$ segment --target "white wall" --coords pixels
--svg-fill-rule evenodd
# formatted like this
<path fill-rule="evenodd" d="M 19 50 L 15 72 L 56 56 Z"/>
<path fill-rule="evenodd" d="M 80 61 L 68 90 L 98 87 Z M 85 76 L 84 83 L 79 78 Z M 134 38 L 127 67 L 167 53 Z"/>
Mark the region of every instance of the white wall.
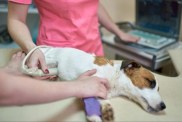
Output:
<path fill-rule="evenodd" d="M 134 22 L 135 21 L 134 17 L 135 19 L 135 0 L 100 0 L 102 4 L 103 4 L 110 15 L 115 22 L 126 21 Z"/>

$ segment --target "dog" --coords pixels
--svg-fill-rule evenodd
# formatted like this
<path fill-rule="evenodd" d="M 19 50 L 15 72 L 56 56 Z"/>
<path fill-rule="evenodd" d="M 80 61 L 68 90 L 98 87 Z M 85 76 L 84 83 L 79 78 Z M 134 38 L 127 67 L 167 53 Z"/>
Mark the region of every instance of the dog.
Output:
<path fill-rule="evenodd" d="M 60 48 L 45 46 L 37 46 L 28 53 L 23 61 L 22 65 L 22 69 L 23 73 L 34 76 L 56 75 L 63 80 L 67 80 L 67 81 L 76 79 L 79 75 L 86 71 L 93 69 L 97 69 L 97 73 L 93 75 L 103 78 L 105 78 L 109 81 L 110 89 L 106 100 L 99 99 L 102 109 L 102 118 L 99 116 L 87 116 L 88 120 L 93 122 L 98 121 L 114 121 L 114 113 L 111 105 L 109 99 L 120 96 L 125 96 L 139 104 L 145 110 L 148 112 L 158 112 L 164 110 L 166 106 L 161 97 L 159 93 L 159 87 L 157 82 L 153 73 L 139 64 L 133 61 L 123 61 L 119 64 L 112 61 L 104 57 L 99 57 L 74 48 Z M 40 49 L 44 54 L 47 65 L 54 65 L 57 67 L 49 70 L 49 74 L 45 74 L 39 69 L 31 68 L 30 70 L 25 64 L 27 59 L 36 49 Z"/>

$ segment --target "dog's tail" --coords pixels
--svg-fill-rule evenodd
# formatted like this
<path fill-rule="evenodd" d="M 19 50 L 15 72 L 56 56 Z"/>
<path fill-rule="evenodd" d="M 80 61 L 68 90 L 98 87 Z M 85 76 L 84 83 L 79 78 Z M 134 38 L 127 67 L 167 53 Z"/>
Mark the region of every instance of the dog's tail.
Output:
<path fill-rule="evenodd" d="M 41 46 L 37 46 L 30 51 L 25 57 L 22 63 L 21 67 L 21 71 L 25 74 L 33 76 L 44 76 L 57 75 L 58 73 L 58 72 L 57 68 L 51 68 L 47 70 L 49 70 L 49 74 L 45 74 L 41 69 L 35 68 L 27 68 L 29 67 L 25 64 L 27 60 L 34 51 L 40 48 L 47 48 L 50 46 L 46 46 L 42 45 Z"/>

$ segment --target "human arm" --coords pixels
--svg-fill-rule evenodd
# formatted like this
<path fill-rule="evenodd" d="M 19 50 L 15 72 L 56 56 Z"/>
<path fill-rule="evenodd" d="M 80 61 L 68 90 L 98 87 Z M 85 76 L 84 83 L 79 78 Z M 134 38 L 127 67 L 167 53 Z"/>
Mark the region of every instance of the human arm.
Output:
<path fill-rule="evenodd" d="M 28 11 L 28 9 L 29 5 L 25 4 L 19 4 L 14 2 L 10 2 L 9 0 L 8 5 L 8 29 L 11 36 L 16 43 L 27 53 L 33 48 L 36 46 L 33 42 L 31 35 L 26 23 L 26 19 Z M 38 65 L 42 65 L 40 67 L 43 71 L 44 73 L 48 73 L 47 68 L 45 61 L 45 59 L 43 53 L 39 50 L 38 50 L 34 52 L 31 57 L 27 63 L 28 66 L 31 67 L 38 67 Z"/>
<path fill-rule="evenodd" d="M 29 5 L 25 4 L 20 4 L 12 2 L 8 2 L 8 28 L 9 32 L 16 43 L 27 53 L 33 48 L 35 47 L 35 44 L 34 44 L 32 39 L 31 36 L 30 32 L 26 24 L 26 19 L 28 11 L 28 9 Z"/>
<path fill-rule="evenodd" d="M 135 37 L 124 32 L 120 29 L 119 28 L 113 21 L 112 19 L 107 12 L 104 7 L 101 3 L 99 3 L 98 14 L 99 21 L 101 25 L 103 25 L 106 29 L 115 34 L 122 40 L 128 42 L 137 42 L 139 38 Z"/>
<path fill-rule="evenodd" d="M 72 97 L 77 97 L 81 98 L 86 97 L 90 97 L 94 96 L 99 97 L 106 98 L 108 85 L 106 80 L 101 78 L 95 77 L 89 77 L 92 75 L 97 71 L 93 70 L 92 70 L 85 73 L 80 76 L 76 81 L 58 82 L 51 82 L 43 81 L 24 76 L 20 76 L 14 75 L 4 72 L 0 69 L 0 105 L 21 105 L 36 104 L 47 103 L 56 101 Z"/>

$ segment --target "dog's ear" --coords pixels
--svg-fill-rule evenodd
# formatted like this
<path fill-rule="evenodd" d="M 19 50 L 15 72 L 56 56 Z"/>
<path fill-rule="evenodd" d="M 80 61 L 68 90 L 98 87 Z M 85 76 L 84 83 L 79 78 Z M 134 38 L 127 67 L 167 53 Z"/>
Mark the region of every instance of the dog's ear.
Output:
<path fill-rule="evenodd" d="M 124 60 L 122 63 L 121 68 L 120 66 L 120 70 L 127 68 L 130 68 L 128 69 L 133 68 L 140 68 L 141 66 L 141 65 L 134 61 L 128 60 Z"/>

